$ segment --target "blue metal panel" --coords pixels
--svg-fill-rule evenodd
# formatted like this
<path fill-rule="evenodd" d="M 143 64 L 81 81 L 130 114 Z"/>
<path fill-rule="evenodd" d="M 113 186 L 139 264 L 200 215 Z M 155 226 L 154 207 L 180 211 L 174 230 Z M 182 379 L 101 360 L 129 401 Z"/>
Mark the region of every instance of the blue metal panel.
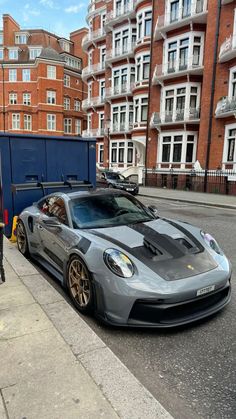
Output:
<path fill-rule="evenodd" d="M 11 161 L 12 173 L 12 183 L 40 182 L 47 179 L 46 167 L 45 144 L 45 139 L 38 140 L 27 138 L 11 138 L 10 141 Z M 18 215 L 25 207 L 38 200 L 42 197 L 42 191 L 26 191 L 15 194 L 13 198 L 13 207 L 14 215 Z"/>
<path fill-rule="evenodd" d="M 11 233 L 11 221 L 13 216 L 12 205 L 11 182 L 11 173 L 10 154 L 9 139 L 5 137 L 0 136 L 0 145 L 2 165 L 2 169 L 3 189 L 3 211 L 6 210 L 8 211 L 9 224 L 5 226 L 5 233 L 8 235 L 12 234 Z"/>
<path fill-rule="evenodd" d="M 96 141 L 88 143 L 89 153 L 89 157 L 88 166 L 89 176 L 88 180 L 94 185 L 95 188 L 96 184 Z"/>

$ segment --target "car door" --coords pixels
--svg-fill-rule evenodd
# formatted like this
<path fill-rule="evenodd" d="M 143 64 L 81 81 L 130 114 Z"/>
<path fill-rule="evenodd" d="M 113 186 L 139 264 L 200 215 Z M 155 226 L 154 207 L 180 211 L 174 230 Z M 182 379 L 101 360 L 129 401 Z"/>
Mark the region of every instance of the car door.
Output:
<path fill-rule="evenodd" d="M 67 253 L 69 249 L 76 241 L 76 236 L 72 229 L 70 228 L 68 220 L 68 215 L 64 199 L 60 196 L 54 195 L 56 196 L 50 196 L 47 203 L 43 209 L 38 220 L 38 229 L 43 252 L 43 257 L 54 267 L 61 272 L 63 272 L 63 268 L 64 262 L 67 258 Z"/>

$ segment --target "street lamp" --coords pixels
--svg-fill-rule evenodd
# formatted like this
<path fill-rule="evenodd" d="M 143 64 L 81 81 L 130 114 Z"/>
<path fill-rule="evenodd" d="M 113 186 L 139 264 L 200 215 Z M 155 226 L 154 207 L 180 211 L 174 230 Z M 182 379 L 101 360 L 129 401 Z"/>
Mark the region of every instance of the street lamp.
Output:
<path fill-rule="evenodd" d="M 108 171 L 110 168 L 110 132 L 111 120 L 108 115 L 106 122 L 106 129 L 108 144 L 108 148 L 107 146 L 108 152 L 108 157 L 107 161 L 108 165 Z"/>

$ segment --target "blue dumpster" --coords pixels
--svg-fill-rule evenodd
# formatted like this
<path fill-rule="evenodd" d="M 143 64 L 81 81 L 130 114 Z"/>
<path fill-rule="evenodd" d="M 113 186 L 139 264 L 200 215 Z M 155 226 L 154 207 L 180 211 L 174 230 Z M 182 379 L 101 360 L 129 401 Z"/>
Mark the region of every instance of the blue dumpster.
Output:
<path fill-rule="evenodd" d="M 42 197 L 42 190 L 27 190 L 19 193 L 13 194 L 11 188 L 11 184 L 17 184 L 37 182 L 56 182 L 79 181 L 87 181 L 91 183 L 95 186 L 96 180 L 96 143 L 95 139 L 89 139 L 74 137 L 65 137 L 29 135 L 20 134 L 0 133 L 0 150 L 2 157 L 3 204 L 3 211 L 5 226 L 5 234 L 10 237 L 11 233 L 13 216 L 18 215 L 24 208 Z"/>

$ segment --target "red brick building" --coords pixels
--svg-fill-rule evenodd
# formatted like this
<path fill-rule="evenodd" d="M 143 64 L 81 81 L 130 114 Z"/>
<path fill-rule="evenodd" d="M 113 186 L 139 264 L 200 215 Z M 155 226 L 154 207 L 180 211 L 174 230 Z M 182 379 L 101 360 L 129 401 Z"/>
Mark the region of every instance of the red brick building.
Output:
<path fill-rule="evenodd" d="M 83 40 L 83 48 L 88 54 L 88 67 L 83 70 L 82 77 L 88 84 L 88 99 L 82 103 L 88 114 L 88 134 L 99 137 L 98 150 L 98 166 L 121 170 L 125 175 L 138 174 L 141 181 L 144 165 L 151 182 L 155 172 L 155 183 L 159 178 L 163 184 L 168 186 L 168 173 L 179 172 L 186 176 L 181 181 L 197 170 L 236 170 L 236 149 L 235 145 L 236 127 L 236 0 L 128 0 L 100 1 L 92 0 L 89 5 L 87 19 L 89 26 L 89 33 Z"/>
<path fill-rule="evenodd" d="M 85 116 L 82 110 L 81 104 L 86 92 L 81 76 L 82 69 L 87 59 L 81 48 L 81 40 L 87 32 L 85 28 L 72 33 L 69 40 L 40 29 L 26 30 L 21 29 L 17 22 L 10 15 L 3 15 L 3 28 L 0 32 L 0 131 L 23 133 L 30 132 L 36 134 L 59 135 L 81 135 L 85 122 Z"/>

